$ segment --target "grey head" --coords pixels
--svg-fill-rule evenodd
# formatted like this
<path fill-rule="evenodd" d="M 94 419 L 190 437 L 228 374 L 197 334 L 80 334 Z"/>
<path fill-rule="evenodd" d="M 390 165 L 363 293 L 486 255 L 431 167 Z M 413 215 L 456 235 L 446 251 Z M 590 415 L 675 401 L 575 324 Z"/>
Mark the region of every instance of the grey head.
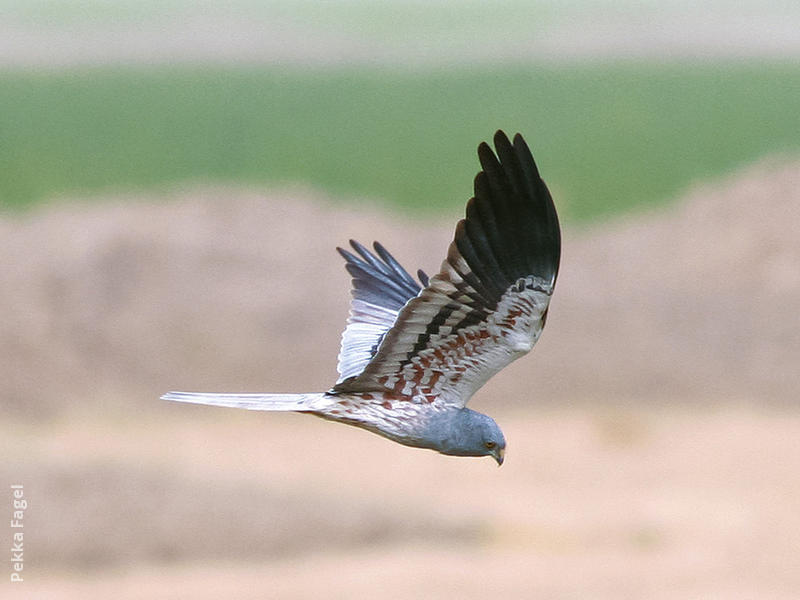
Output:
<path fill-rule="evenodd" d="M 498 425 L 490 416 L 465 408 L 445 413 L 440 413 L 429 423 L 425 436 L 431 448 L 443 454 L 455 456 L 492 456 L 500 466 L 503 462 L 506 444 L 504 436 Z"/>

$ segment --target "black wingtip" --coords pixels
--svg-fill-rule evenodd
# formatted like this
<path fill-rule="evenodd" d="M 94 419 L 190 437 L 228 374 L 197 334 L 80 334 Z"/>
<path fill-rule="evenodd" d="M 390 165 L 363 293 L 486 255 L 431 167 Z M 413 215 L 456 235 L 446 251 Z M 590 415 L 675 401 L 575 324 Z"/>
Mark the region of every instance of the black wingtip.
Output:
<path fill-rule="evenodd" d="M 517 133 L 514 137 L 513 146 L 522 164 L 529 164 L 532 166 L 535 177 L 540 178 L 538 167 L 534 159 L 527 143 L 521 134 Z"/>
<path fill-rule="evenodd" d="M 511 143 L 508 137 L 502 129 L 498 129 L 495 133 L 493 137 L 495 148 L 499 149 L 502 146 L 510 147 Z"/>
<path fill-rule="evenodd" d="M 387 257 L 393 258 L 392 256 L 381 243 L 376 240 L 373 243 L 373 248 L 378 255 L 386 262 L 388 262 Z"/>
<path fill-rule="evenodd" d="M 534 274 L 555 283 L 560 261 L 560 229 L 555 208 L 528 146 L 521 133 L 514 134 L 512 143 L 504 130 L 498 129 L 492 137 L 496 152 L 485 142 L 478 144 L 478 156 L 482 169 L 475 177 L 474 184 L 475 197 L 467 205 L 466 216 L 475 226 L 459 233 L 468 237 L 476 255 L 472 257 L 475 268 L 486 280 L 499 269 L 509 281 L 525 274 Z"/>
<path fill-rule="evenodd" d="M 353 289 L 352 293 L 355 298 L 392 310 L 399 310 L 411 298 L 417 295 L 420 289 L 419 285 L 382 245 L 377 241 L 372 244 L 378 256 L 371 253 L 369 249 L 354 239 L 350 239 L 349 243 L 353 252 L 337 246 L 336 251 L 346 260 L 345 268 L 352 278 Z"/>
<path fill-rule="evenodd" d="M 357 241 L 353 239 L 350 239 L 349 242 L 352 248 L 360 255 L 366 260 L 369 260 L 369 252 L 366 247 L 361 244 Z"/>
<path fill-rule="evenodd" d="M 494 152 L 490 146 L 485 142 L 481 142 L 478 146 L 478 155 L 481 166 L 486 169 L 487 165 L 490 165 L 497 160 L 495 156 Z"/>

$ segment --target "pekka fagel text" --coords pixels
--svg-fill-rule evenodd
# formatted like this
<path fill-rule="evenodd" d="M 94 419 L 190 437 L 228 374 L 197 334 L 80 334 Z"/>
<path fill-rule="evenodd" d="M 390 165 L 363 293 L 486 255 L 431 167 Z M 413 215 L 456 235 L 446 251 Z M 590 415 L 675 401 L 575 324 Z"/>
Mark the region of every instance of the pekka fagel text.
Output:
<path fill-rule="evenodd" d="M 10 582 L 20 582 L 24 581 L 23 577 L 24 563 L 24 513 L 28 506 L 27 501 L 24 496 L 24 487 L 20 484 L 15 485 L 11 485 L 12 501 L 12 517 L 10 521 L 10 526 L 12 531 L 11 542 L 11 560 L 12 570 L 10 576 Z"/>

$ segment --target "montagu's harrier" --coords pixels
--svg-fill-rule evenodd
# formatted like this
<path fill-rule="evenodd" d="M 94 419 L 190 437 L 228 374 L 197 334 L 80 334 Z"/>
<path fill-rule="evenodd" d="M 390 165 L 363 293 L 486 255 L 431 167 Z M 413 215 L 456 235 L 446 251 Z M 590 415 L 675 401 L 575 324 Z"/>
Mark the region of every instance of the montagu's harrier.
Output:
<path fill-rule="evenodd" d="M 350 316 L 342 338 L 337 383 L 328 392 L 295 394 L 228 394 L 171 392 L 163 396 L 165 400 L 258 410 L 303 412 L 360 427 L 405 445 L 458 456 L 492 456 L 502 465 L 506 443 L 499 426 L 488 416 L 465 407 L 472 396 L 492 375 L 531 350 L 542 332 L 558 272 L 560 256 L 560 230 L 554 203 L 523 138 L 517 134 L 512 144 L 501 130 L 494 135 L 496 155 L 485 142 L 477 148 L 482 171 L 475 177 L 473 198 L 467 203 L 466 218 L 460 221 L 439 273 L 430 278 L 418 270 L 419 283 L 376 241 L 373 252 L 351 240 L 352 252 L 338 248 L 353 279 Z"/>

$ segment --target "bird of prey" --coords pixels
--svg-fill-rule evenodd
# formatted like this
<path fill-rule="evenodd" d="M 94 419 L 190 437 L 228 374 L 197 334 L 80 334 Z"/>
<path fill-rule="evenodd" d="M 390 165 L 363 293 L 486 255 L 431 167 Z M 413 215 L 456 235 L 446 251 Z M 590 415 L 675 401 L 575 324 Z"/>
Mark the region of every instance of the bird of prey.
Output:
<path fill-rule="evenodd" d="M 420 269 L 417 282 L 380 243 L 374 242 L 374 253 L 351 239 L 352 252 L 338 248 L 352 277 L 352 301 L 338 359 L 339 381 L 327 392 L 295 394 L 228 394 L 171 392 L 161 397 L 165 400 L 258 410 L 302 412 L 363 428 L 402 444 L 457 456 L 492 456 L 501 466 L 507 442 L 493 418 L 465 407 L 475 392 L 494 374 L 532 349 L 543 329 L 559 268 L 561 239 L 557 214 L 550 194 L 521 135 L 514 136 L 513 145 L 501 130 L 494 135 L 496 155 L 486 143 L 479 144 L 478 155 L 482 169 L 474 179 L 474 196 L 466 205 L 466 218 L 459 221 L 440 272 L 430 278 Z"/>

